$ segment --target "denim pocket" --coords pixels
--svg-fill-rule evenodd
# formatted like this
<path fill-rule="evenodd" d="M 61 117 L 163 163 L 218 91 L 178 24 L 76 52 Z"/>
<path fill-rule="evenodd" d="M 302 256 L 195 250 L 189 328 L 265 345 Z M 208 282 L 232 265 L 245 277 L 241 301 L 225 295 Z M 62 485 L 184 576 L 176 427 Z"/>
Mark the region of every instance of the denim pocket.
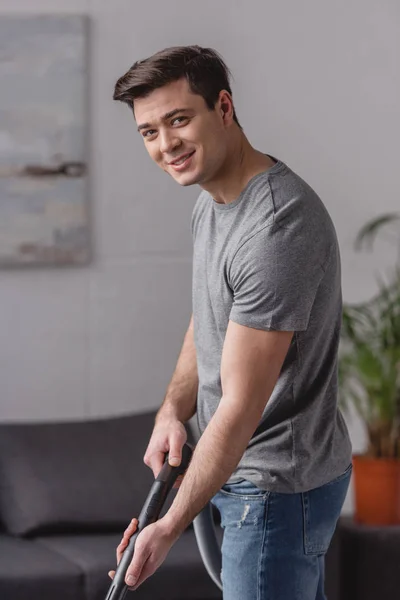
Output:
<path fill-rule="evenodd" d="M 249 481 L 244 479 L 230 484 L 226 484 L 221 488 L 220 493 L 231 497 L 248 500 L 264 498 L 268 495 L 268 492 L 259 488 Z"/>
<path fill-rule="evenodd" d="M 330 482 L 318 488 L 302 493 L 303 512 L 304 528 L 304 552 L 308 555 L 318 555 L 325 554 L 328 549 L 339 517 L 341 512 L 348 488 L 352 470 L 352 465 L 349 465 L 345 472 L 337 478 Z"/>
<path fill-rule="evenodd" d="M 269 492 L 260 489 L 248 481 L 242 480 L 242 481 L 224 485 L 222 489 L 213 497 L 212 502 L 219 512 L 221 519 L 221 527 L 232 531 L 257 527 L 260 522 L 264 519 L 266 503 Z"/>

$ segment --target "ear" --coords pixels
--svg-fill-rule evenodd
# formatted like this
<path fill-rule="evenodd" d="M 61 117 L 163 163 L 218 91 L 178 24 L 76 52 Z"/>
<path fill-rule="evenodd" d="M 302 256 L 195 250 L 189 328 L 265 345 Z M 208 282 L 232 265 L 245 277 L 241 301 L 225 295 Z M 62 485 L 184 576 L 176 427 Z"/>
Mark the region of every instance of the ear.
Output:
<path fill-rule="evenodd" d="M 233 103 L 232 99 L 230 95 L 226 90 L 221 90 L 219 99 L 221 115 L 223 120 L 226 125 L 230 124 L 233 120 Z"/>

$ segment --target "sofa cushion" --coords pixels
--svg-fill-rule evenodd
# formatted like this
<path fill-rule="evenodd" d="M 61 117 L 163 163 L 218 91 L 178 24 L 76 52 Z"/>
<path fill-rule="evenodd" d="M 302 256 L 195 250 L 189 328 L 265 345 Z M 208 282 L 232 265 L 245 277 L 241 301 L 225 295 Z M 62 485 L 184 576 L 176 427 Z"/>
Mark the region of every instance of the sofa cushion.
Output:
<path fill-rule="evenodd" d="M 1 518 L 7 531 L 16 535 L 30 535 L 41 532 L 86 531 L 118 531 L 126 526 L 132 517 L 137 516 L 154 480 L 152 472 L 142 461 L 153 427 L 155 412 L 96 420 L 54 423 L 0 424 L 0 506 Z"/>
<path fill-rule="evenodd" d="M 172 548 L 165 561 L 151 578 L 145 581 L 134 594 L 135 600 L 198 600 L 216 600 L 222 597 L 221 593 L 209 577 L 202 562 L 197 546 L 193 529 L 187 529 Z M 101 535 L 69 536 L 51 536 L 38 538 L 38 542 L 53 552 L 57 552 L 69 561 L 74 562 L 83 572 L 85 576 L 85 587 L 88 600 L 104 600 L 111 581 L 107 576 L 108 571 L 115 568 L 116 561 L 115 550 L 122 536 L 110 534 Z M 218 537 L 222 539 L 222 532 L 218 531 Z"/>
<path fill-rule="evenodd" d="M 31 540 L 16 539 L 6 535 L 0 535 L 0 599 L 5 600 L 30 600 L 34 599 L 47 600 L 86 600 L 82 583 L 83 576 L 80 567 L 50 549 Z"/>

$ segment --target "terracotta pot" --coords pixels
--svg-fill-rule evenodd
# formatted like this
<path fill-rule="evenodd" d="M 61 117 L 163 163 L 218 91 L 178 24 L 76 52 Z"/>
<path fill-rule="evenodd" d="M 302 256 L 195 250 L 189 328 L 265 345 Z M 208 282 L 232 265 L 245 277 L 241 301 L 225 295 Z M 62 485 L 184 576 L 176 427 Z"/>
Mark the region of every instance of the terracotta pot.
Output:
<path fill-rule="evenodd" d="M 355 520 L 361 523 L 371 525 L 385 525 L 400 524 L 400 460 L 392 459 L 377 459 L 355 454 L 353 458 L 353 466 L 355 501 Z"/>

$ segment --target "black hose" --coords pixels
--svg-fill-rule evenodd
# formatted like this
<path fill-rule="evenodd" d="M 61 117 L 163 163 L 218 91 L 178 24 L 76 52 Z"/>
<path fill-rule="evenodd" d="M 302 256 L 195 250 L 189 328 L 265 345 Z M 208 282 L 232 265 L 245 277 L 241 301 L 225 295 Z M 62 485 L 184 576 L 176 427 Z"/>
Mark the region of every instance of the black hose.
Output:
<path fill-rule="evenodd" d="M 216 535 L 212 507 L 211 503 L 208 503 L 202 511 L 197 516 L 193 521 L 193 525 L 197 543 L 204 565 L 209 575 L 220 590 L 222 590 L 221 574 L 222 559 L 220 545 Z"/>
<path fill-rule="evenodd" d="M 178 476 L 183 474 L 189 465 L 192 454 L 192 448 L 186 443 L 182 450 L 182 459 L 179 467 L 173 467 L 168 464 L 168 455 L 167 455 L 163 466 L 158 476 L 154 482 L 148 495 L 138 518 L 138 528 L 130 539 L 127 547 L 124 552 L 116 570 L 113 580 L 106 596 L 106 600 L 123 600 L 129 588 L 125 582 L 126 573 L 133 557 L 136 540 L 141 531 L 148 525 L 156 521 L 158 518 L 166 499 Z"/>
<path fill-rule="evenodd" d="M 167 497 L 177 478 L 185 472 L 190 462 L 192 454 L 192 448 L 186 443 L 183 447 L 181 464 L 177 467 L 173 467 L 168 464 L 168 454 L 161 471 L 152 486 L 138 518 L 138 528 L 132 536 L 117 568 L 112 582 L 106 596 L 105 600 L 123 600 L 129 588 L 125 582 L 125 577 L 134 554 L 134 549 L 137 537 L 144 528 L 157 520 Z M 201 557 L 208 573 L 216 585 L 222 590 L 222 586 L 220 578 L 221 564 L 221 554 L 215 531 L 211 504 L 207 504 L 193 522 L 194 530 Z"/>

